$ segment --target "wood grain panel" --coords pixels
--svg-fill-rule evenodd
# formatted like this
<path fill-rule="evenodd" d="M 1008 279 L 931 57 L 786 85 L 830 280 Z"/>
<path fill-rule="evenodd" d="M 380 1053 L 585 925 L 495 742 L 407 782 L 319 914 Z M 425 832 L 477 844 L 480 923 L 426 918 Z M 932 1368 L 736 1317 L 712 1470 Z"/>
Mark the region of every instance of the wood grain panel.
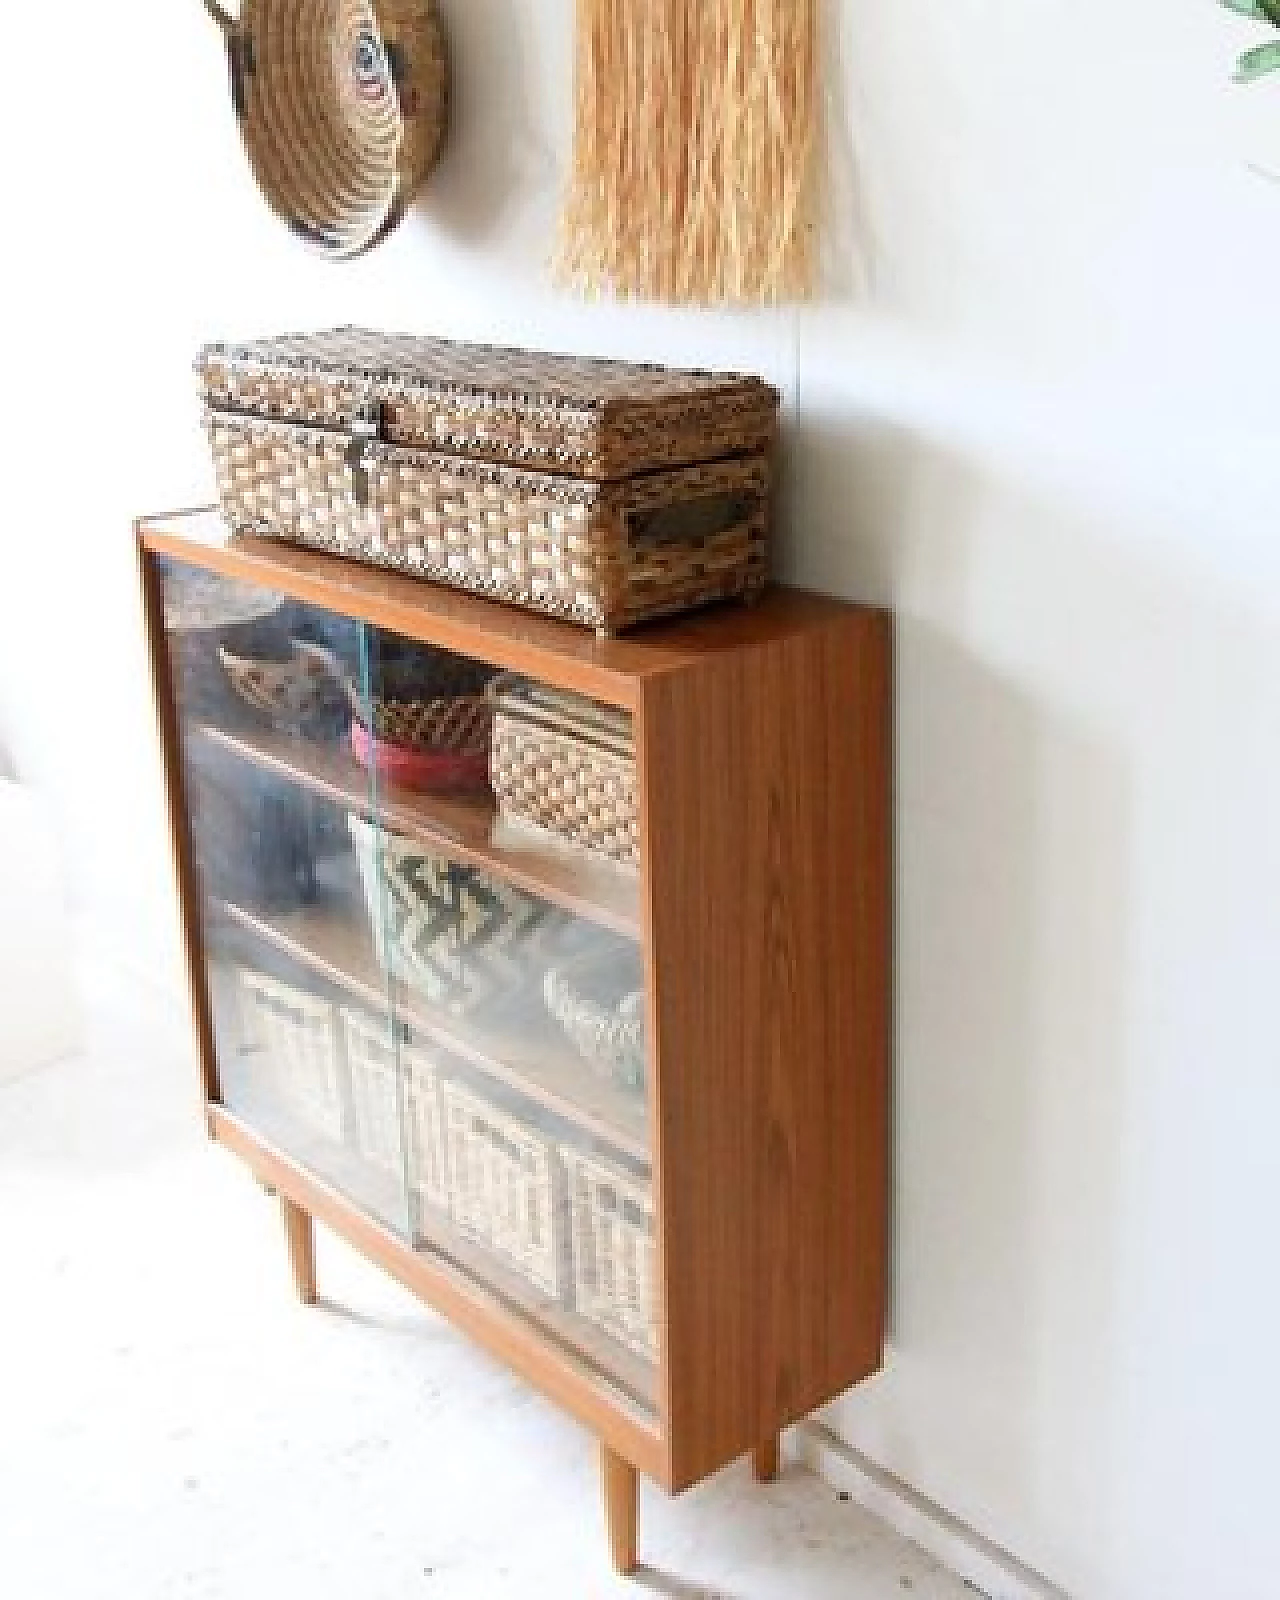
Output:
<path fill-rule="evenodd" d="M 314 1227 L 312 1217 L 286 1196 L 280 1196 L 280 1203 L 288 1253 L 298 1299 L 304 1305 L 311 1306 L 317 1303 Z"/>
<path fill-rule="evenodd" d="M 600 1461 L 602 1494 L 611 1559 L 616 1573 L 625 1577 L 634 1573 L 637 1563 L 637 1532 L 638 1484 L 635 1468 L 606 1445 L 600 1447 Z"/>
<path fill-rule="evenodd" d="M 833 1263 L 827 1298 L 829 1367 L 824 1386 L 833 1395 L 848 1385 L 841 1356 L 846 1338 L 856 1363 L 874 1371 L 882 1359 L 889 1272 L 890 1107 L 893 1019 L 893 650 L 889 618 L 880 615 L 853 631 L 851 672 L 838 678 L 831 719 L 828 836 L 849 892 L 828 902 L 829 945 L 848 953 L 828 996 L 835 1061 L 854 1063 L 847 1079 L 837 1078 L 828 1105 L 828 1161 L 833 1183 L 844 1170 L 851 1175 L 845 1214 L 834 1216 Z"/>
<path fill-rule="evenodd" d="M 884 617 L 846 609 L 830 622 L 645 682 L 640 707 L 641 784 L 657 1116 L 655 1157 L 664 1295 L 664 1402 L 674 1485 L 686 1485 L 744 1452 L 879 1365 L 884 1316 L 888 1021 L 888 632 Z"/>
<path fill-rule="evenodd" d="M 697 612 L 689 617 L 647 625 L 614 639 L 599 639 L 583 628 L 420 579 L 275 540 L 233 535 L 215 511 L 206 509 L 138 519 L 137 533 L 147 548 L 228 576 L 263 585 L 290 597 L 426 643 L 433 643 L 632 710 L 642 681 L 750 646 L 792 637 L 841 614 L 846 608 L 830 598 L 788 588 L 770 587 L 750 606 L 735 602 Z"/>

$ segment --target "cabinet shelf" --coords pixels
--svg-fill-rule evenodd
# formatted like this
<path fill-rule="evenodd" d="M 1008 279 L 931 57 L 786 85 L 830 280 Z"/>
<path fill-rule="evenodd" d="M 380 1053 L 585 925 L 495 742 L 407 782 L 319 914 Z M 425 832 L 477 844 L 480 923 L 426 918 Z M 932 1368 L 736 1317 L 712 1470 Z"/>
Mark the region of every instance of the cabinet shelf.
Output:
<path fill-rule="evenodd" d="M 198 738 L 255 766 L 292 781 L 342 807 L 375 817 L 389 828 L 422 840 L 448 857 L 476 867 L 623 936 L 640 938 L 640 901 L 638 875 L 627 868 L 536 836 L 535 830 L 516 827 L 501 818 L 490 796 L 431 795 L 397 788 L 379 780 L 375 796 L 370 776 L 344 747 L 294 738 L 266 731 L 225 731 L 206 723 L 193 728 Z"/>
<path fill-rule="evenodd" d="M 572 1057 L 532 1007 L 481 1023 L 469 1017 L 465 1027 L 430 1009 L 403 984 L 391 983 L 397 1011 L 421 1036 L 587 1134 L 605 1142 L 639 1166 L 649 1167 L 650 1151 L 646 1100 L 602 1079 Z M 388 981 L 378 962 L 367 927 L 323 905 L 282 913 L 266 913 L 219 900 L 215 905 L 226 920 L 355 997 L 376 1014 L 385 1011 L 388 999 Z"/>

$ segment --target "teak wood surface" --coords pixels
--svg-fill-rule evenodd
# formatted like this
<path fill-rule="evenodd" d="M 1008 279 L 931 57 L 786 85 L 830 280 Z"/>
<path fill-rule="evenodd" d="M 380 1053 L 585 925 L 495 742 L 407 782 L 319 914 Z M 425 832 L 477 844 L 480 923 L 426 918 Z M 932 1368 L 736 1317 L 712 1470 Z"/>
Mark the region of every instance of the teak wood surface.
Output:
<path fill-rule="evenodd" d="M 137 519 L 136 532 L 144 548 L 244 581 L 259 584 L 301 602 L 454 651 L 634 710 L 643 681 L 722 653 L 784 637 L 845 609 L 839 602 L 803 591 L 773 587 L 755 605 L 725 604 L 676 621 L 651 624 L 618 638 L 599 639 L 587 630 L 495 601 L 274 539 L 232 534 L 212 508 Z"/>
<path fill-rule="evenodd" d="M 804 626 L 643 682 L 637 726 L 655 1113 L 654 1162 L 666 1311 L 663 1372 L 671 1486 L 685 1488 L 878 1368 L 882 1353 L 887 1244 L 887 1080 L 889 1025 L 889 627 L 879 613 L 840 606 Z"/>
<path fill-rule="evenodd" d="M 285 1195 L 281 1195 L 281 1210 L 290 1262 L 298 1298 L 303 1305 L 314 1305 L 317 1301 L 314 1237 L 314 1224 L 311 1215 Z"/>
<path fill-rule="evenodd" d="M 623 1460 L 676 1491 L 749 1451 L 761 1466 L 778 1431 L 877 1368 L 881 1360 L 886 1288 L 890 931 L 891 631 L 884 613 L 775 587 L 752 608 L 730 606 L 609 640 L 485 600 L 268 540 L 230 537 L 211 511 L 140 520 L 138 524 L 182 906 L 211 1132 L 292 1202 L 330 1225 L 577 1416 Z M 641 814 L 640 928 L 645 952 L 650 1050 L 649 1118 L 660 1286 L 657 1418 L 651 1423 L 526 1321 L 427 1260 L 221 1108 L 195 880 L 153 554 L 163 554 L 630 709 L 635 719 Z"/>
<path fill-rule="evenodd" d="M 637 1564 L 637 1534 L 638 1486 L 635 1467 L 603 1443 L 600 1448 L 601 1487 L 611 1558 L 615 1571 L 626 1577 L 634 1572 Z"/>

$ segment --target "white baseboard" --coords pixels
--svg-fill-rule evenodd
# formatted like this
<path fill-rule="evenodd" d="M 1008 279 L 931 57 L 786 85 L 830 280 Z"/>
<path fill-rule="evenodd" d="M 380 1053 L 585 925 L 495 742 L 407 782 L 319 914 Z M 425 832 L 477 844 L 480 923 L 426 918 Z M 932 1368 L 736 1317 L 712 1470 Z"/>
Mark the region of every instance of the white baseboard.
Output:
<path fill-rule="evenodd" d="M 836 1489 L 877 1515 L 897 1533 L 910 1540 L 962 1578 L 970 1588 L 992 1600 L 1071 1600 L 1065 1592 L 870 1460 L 820 1423 L 809 1421 L 790 1431 L 787 1451 Z"/>

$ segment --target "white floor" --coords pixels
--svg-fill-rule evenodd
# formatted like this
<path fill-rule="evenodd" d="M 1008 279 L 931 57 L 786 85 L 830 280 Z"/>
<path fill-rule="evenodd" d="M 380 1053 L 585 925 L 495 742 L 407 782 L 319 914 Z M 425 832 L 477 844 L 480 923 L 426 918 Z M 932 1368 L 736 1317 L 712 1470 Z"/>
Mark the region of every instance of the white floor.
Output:
<path fill-rule="evenodd" d="M 607 1569 L 591 1440 L 582 1431 L 323 1232 L 317 1248 L 322 1307 L 306 1311 L 293 1298 L 275 1206 L 233 1160 L 203 1141 L 183 1018 L 143 1024 L 137 1006 L 98 994 L 90 1053 L 0 1086 L 0 1592 L 17 1600 L 273 1600 L 296 1594 L 311 1600 L 502 1600 L 654 1593 L 756 1600 L 961 1600 L 972 1591 L 798 1466 L 762 1489 L 741 1464 L 675 1502 L 647 1484 L 641 1496 L 641 1575 L 628 1585 Z"/>

